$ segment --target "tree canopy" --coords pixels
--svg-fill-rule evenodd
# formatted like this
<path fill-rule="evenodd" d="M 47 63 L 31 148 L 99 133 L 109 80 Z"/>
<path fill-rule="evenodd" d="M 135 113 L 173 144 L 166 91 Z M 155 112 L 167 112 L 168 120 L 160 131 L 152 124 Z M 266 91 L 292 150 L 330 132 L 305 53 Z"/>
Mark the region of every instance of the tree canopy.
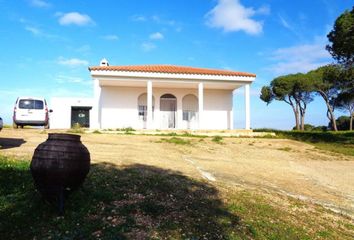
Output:
<path fill-rule="evenodd" d="M 354 8 L 350 11 L 346 11 L 336 19 L 333 30 L 327 35 L 330 44 L 325 47 L 330 52 L 334 59 L 340 63 L 346 66 L 353 66 L 354 58 Z"/>
<path fill-rule="evenodd" d="M 307 73 L 299 73 L 276 77 L 270 82 L 269 86 L 264 86 L 261 91 L 260 99 L 269 104 L 274 100 L 284 101 L 291 106 L 294 113 L 296 124 L 296 129 L 299 129 L 299 121 L 301 124 L 301 129 L 304 130 L 304 121 L 307 104 L 313 100 L 313 96 L 316 94 L 322 97 L 327 107 L 327 116 L 330 121 L 331 128 L 337 131 L 336 121 L 334 112 L 335 108 L 344 112 L 348 112 L 350 121 L 350 129 L 352 129 L 354 114 L 354 8 L 350 11 L 346 11 L 337 18 L 332 31 L 327 36 L 330 43 L 325 47 L 337 62 L 336 64 L 331 64 L 320 67 Z"/>
<path fill-rule="evenodd" d="M 269 104 L 274 100 L 283 101 L 291 106 L 294 113 L 295 120 L 296 124 L 296 127 L 299 131 L 301 123 L 301 129 L 304 130 L 304 122 L 307 105 L 309 103 L 313 100 L 313 86 L 311 82 L 307 79 L 307 75 L 300 73 L 295 74 L 291 74 L 283 76 L 280 76 L 272 80 L 269 86 L 264 86 L 261 91 L 261 95 L 260 96 L 261 100 Z"/>

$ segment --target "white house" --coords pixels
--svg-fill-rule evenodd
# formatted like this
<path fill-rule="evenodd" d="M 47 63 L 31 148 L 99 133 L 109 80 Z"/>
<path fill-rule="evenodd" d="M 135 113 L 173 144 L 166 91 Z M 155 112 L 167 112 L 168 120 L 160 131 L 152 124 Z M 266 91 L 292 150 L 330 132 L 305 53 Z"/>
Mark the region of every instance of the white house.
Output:
<path fill-rule="evenodd" d="M 245 129 L 250 129 L 250 85 L 255 79 L 256 75 L 250 73 L 169 65 L 114 66 L 108 64 L 107 60 L 103 59 L 99 66 L 88 67 L 94 82 L 94 96 L 92 108 L 90 115 L 90 128 L 99 129 L 131 127 L 137 129 L 233 129 L 233 91 L 241 87 L 245 87 Z"/>
<path fill-rule="evenodd" d="M 80 124 L 80 126 L 89 127 L 90 125 L 90 114 L 93 104 L 93 98 L 69 98 L 55 97 L 50 99 L 50 107 L 52 110 L 49 117 L 50 121 L 50 128 L 55 129 L 68 129 L 72 127 L 76 124 Z"/>

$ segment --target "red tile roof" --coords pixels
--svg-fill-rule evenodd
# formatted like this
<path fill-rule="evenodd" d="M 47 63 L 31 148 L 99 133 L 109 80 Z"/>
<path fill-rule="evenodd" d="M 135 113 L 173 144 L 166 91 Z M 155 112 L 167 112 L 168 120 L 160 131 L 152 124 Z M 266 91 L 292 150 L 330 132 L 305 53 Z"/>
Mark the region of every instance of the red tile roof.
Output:
<path fill-rule="evenodd" d="M 200 68 L 183 66 L 167 65 L 139 65 L 137 66 L 99 66 L 89 67 L 89 71 L 117 71 L 140 72 L 164 73 L 185 74 L 193 74 L 210 75 L 233 76 L 256 77 L 256 75 L 251 73 L 223 70 L 214 69 Z"/>

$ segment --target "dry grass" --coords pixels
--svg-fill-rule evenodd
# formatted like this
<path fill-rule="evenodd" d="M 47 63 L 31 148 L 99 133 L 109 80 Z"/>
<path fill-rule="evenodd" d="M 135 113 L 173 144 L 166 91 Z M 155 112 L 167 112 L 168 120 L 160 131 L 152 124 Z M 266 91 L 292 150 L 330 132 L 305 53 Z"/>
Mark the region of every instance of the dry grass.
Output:
<path fill-rule="evenodd" d="M 162 169 L 180 172 L 184 175 L 199 180 L 205 179 L 201 172 L 209 173 L 216 178 L 216 183 L 222 183 L 228 186 L 240 186 L 247 189 L 257 190 L 291 196 L 313 202 L 353 216 L 354 212 L 353 204 L 354 200 L 353 190 L 354 174 L 354 157 L 339 154 L 333 155 L 325 151 L 317 150 L 311 145 L 295 141 L 283 139 L 235 138 L 222 137 L 221 144 L 213 141 L 213 137 L 197 138 L 188 136 L 155 136 L 111 134 L 87 134 L 82 134 L 82 141 L 88 148 L 91 154 L 92 162 L 99 164 L 105 162 L 118 167 L 139 164 L 143 164 Z M 41 134 L 41 130 L 26 129 L 20 130 L 5 129 L 1 132 L 0 143 L 3 147 L 1 153 L 6 155 L 30 159 L 36 146 L 41 142 L 45 141 L 47 134 Z"/>
<path fill-rule="evenodd" d="M 58 217 L 54 208 L 43 201 L 33 187 L 28 169 L 29 162 L 0 156 L 0 182 L 8 182 L 0 185 L 0 234 L 3 239 L 189 239 L 352 239 L 354 232 L 353 221 L 343 216 L 335 214 L 317 205 L 276 194 L 268 194 L 227 186 L 223 184 L 214 184 L 188 177 L 178 171 L 173 171 L 142 164 L 119 166 L 101 162 L 91 166 L 91 170 L 82 188 L 67 199 L 65 217 Z"/>

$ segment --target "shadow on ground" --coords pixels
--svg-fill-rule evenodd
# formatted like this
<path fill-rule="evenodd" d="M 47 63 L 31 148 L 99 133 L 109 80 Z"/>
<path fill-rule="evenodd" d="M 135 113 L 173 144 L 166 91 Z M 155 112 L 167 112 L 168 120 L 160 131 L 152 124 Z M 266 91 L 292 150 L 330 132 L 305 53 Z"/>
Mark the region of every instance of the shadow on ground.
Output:
<path fill-rule="evenodd" d="M 27 142 L 25 141 L 21 138 L 1 138 L 0 136 L 0 149 L 7 149 L 21 146 L 23 144 Z"/>
<path fill-rule="evenodd" d="M 131 165 L 124 167 L 118 167 L 108 163 L 91 165 L 91 170 L 82 188 L 71 195 L 66 203 L 65 217 L 58 217 L 54 208 L 42 201 L 39 195 L 34 189 L 28 168 L 14 169 L 0 169 L 0 235 L 5 239 L 40 239 L 44 238 L 61 239 L 166 239 L 225 239 L 235 234 L 242 238 L 253 235 L 246 229 L 240 226 L 238 217 L 228 212 L 218 195 L 216 188 L 204 182 L 194 180 L 176 172 L 145 165 Z M 11 184 L 7 188 L 2 184 L 13 180 L 17 185 Z"/>

